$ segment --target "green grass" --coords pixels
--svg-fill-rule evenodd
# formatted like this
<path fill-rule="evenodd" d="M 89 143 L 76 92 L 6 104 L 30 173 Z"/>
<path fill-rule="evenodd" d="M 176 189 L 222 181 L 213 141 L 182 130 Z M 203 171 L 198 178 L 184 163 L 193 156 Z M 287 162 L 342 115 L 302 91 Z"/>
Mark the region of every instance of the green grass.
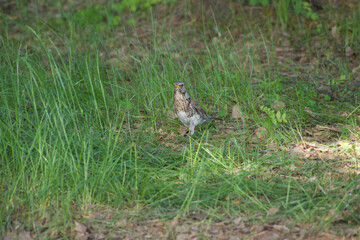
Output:
<path fill-rule="evenodd" d="M 355 225 L 360 223 L 358 214 L 359 192 L 359 176 L 352 173 L 338 173 L 336 169 L 343 159 L 300 159 L 288 153 L 293 143 L 301 142 L 309 126 L 339 122 L 350 132 L 359 125 L 355 113 L 345 119 L 334 115 L 339 110 L 358 111 L 358 97 L 351 103 L 318 101 L 318 92 L 309 90 L 313 83 L 298 78 L 290 85 L 287 77 L 280 74 L 284 71 L 301 75 L 303 71 L 291 62 L 277 65 L 276 54 L 265 38 L 260 39 L 259 48 L 250 49 L 244 44 L 241 49 L 204 40 L 207 51 L 198 54 L 168 35 L 161 36 L 169 43 L 163 48 L 152 30 L 154 37 L 151 49 L 145 47 L 118 57 L 115 63 L 106 62 L 104 55 L 111 51 L 99 35 L 92 33 L 84 42 L 89 44 L 89 52 L 77 47 L 82 44 L 76 31 L 67 33 L 70 37 L 60 35 L 61 43 L 55 43 L 30 28 L 26 28 L 26 35 L 32 39 L 31 45 L 10 40 L 8 35 L 1 39 L 0 54 L 0 169 L 0 212 L 1 232 L 13 229 L 15 221 L 23 223 L 25 229 L 39 233 L 43 231 L 40 222 L 45 219 L 48 229 L 55 226 L 63 236 L 68 236 L 74 221 L 92 204 L 117 209 L 136 209 L 142 213 L 139 218 L 159 218 L 169 219 L 195 212 L 206 212 L 211 219 L 222 220 L 241 215 L 249 222 L 291 219 L 296 224 L 312 223 L 317 229 L 327 229 L 337 221 Z M 176 130 L 182 127 L 179 121 L 169 118 L 166 113 L 172 109 L 173 81 L 184 80 L 191 95 L 198 100 L 210 115 L 217 115 L 225 119 L 225 123 L 218 122 L 198 128 L 193 138 L 180 136 Z M 260 106 L 271 107 L 274 100 L 284 101 L 287 106 L 279 112 L 286 113 L 287 122 L 274 123 Z M 231 109 L 237 103 L 246 117 L 240 121 L 231 120 Z M 258 127 L 265 127 L 268 132 L 262 141 L 253 133 Z M 337 64 L 342 75 L 350 75 L 346 65 Z M 268 215 L 268 210 L 278 206 L 281 211 L 275 216 Z M 340 221 L 328 213 L 332 209 L 343 215 Z M 235 131 L 228 135 L 219 125 L 225 125 Z M 319 66 L 312 74 L 315 78 L 323 73 Z M 318 117 L 312 118 L 305 110 L 308 106 Z M 266 51 L 265 60 L 258 56 L 258 51 Z M 339 77 L 330 72 L 328 78 L 333 79 Z M 359 160 L 352 158 L 355 167 Z M 339 139 L 348 139 L 346 134 Z"/>

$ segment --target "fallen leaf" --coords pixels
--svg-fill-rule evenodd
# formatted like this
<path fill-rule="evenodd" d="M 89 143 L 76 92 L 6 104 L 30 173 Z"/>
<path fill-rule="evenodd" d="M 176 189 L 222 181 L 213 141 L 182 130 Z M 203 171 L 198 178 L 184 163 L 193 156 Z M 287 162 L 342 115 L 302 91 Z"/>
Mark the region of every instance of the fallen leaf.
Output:
<path fill-rule="evenodd" d="M 156 227 L 163 227 L 164 226 L 164 222 L 162 221 L 157 221 L 155 224 Z"/>
<path fill-rule="evenodd" d="M 92 219 L 96 217 L 93 213 L 91 213 L 85 216 L 83 217 L 86 219 Z"/>
<path fill-rule="evenodd" d="M 180 233 L 184 233 L 189 231 L 189 226 L 187 225 L 179 225 L 175 227 L 175 232 Z"/>
<path fill-rule="evenodd" d="M 17 239 L 17 236 L 15 232 L 7 232 L 6 235 L 1 239 L 4 240 L 12 240 Z"/>
<path fill-rule="evenodd" d="M 256 136 L 261 140 L 265 139 L 265 138 L 267 135 L 267 129 L 263 127 L 260 127 L 256 129 L 255 132 Z"/>
<path fill-rule="evenodd" d="M 303 147 L 299 146 L 295 146 L 295 147 L 289 150 L 290 155 L 293 157 L 303 157 L 305 155 L 305 151 Z"/>
<path fill-rule="evenodd" d="M 230 128 L 226 129 L 223 131 L 227 134 L 229 134 L 234 133 L 234 129 L 228 129 Z"/>
<path fill-rule="evenodd" d="M 176 240 L 185 240 L 189 239 L 189 235 L 188 237 L 189 234 L 181 233 L 183 234 L 180 234 L 176 236 Z"/>
<path fill-rule="evenodd" d="M 170 226 L 171 228 L 175 228 L 179 223 L 179 219 L 177 218 L 175 218 L 171 221 Z"/>
<path fill-rule="evenodd" d="M 95 233 L 90 235 L 89 238 L 95 240 L 101 240 L 106 239 L 106 235 L 105 234 L 100 232 L 101 233 Z"/>
<path fill-rule="evenodd" d="M 281 46 L 286 47 L 290 47 L 291 46 L 291 42 L 289 40 L 285 39 L 286 40 L 281 41 Z"/>
<path fill-rule="evenodd" d="M 325 84 L 320 84 L 316 87 L 317 91 L 324 93 L 328 93 L 331 92 L 331 87 L 329 85 Z"/>
<path fill-rule="evenodd" d="M 348 112 L 342 111 L 340 111 L 336 113 L 336 115 L 344 117 L 348 117 L 350 114 Z"/>
<path fill-rule="evenodd" d="M 188 130 L 189 129 L 180 128 L 182 129 L 178 129 L 178 134 L 184 136 L 187 134 Z"/>
<path fill-rule="evenodd" d="M 277 111 L 284 109 L 286 105 L 285 104 L 284 102 L 277 100 L 275 100 L 271 106 L 271 108 Z"/>
<path fill-rule="evenodd" d="M 352 69 L 352 73 L 356 73 L 360 72 L 360 65 Z"/>
<path fill-rule="evenodd" d="M 149 227 L 145 225 L 138 225 L 140 226 L 136 226 L 136 231 L 140 233 L 143 233 L 148 231 Z"/>
<path fill-rule="evenodd" d="M 243 238 L 236 236 L 232 236 L 231 235 L 230 240 L 240 240 Z"/>
<path fill-rule="evenodd" d="M 319 60 L 315 57 L 313 57 L 310 62 L 310 64 L 309 64 L 312 69 L 313 69 L 317 68 L 319 64 Z"/>
<path fill-rule="evenodd" d="M 349 140 L 355 141 L 357 139 L 356 135 L 352 134 L 349 136 Z"/>
<path fill-rule="evenodd" d="M 304 108 L 304 109 L 310 116 L 314 118 L 315 117 L 317 116 L 307 107 Z"/>
<path fill-rule="evenodd" d="M 268 231 L 264 231 L 262 232 L 257 234 L 250 238 L 248 239 L 257 240 L 278 240 L 280 238 L 280 234 L 279 234 L 275 232 Z"/>
<path fill-rule="evenodd" d="M 268 215 L 271 216 L 275 216 L 279 211 L 280 210 L 279 207 L 272 207 L 274 208 L 270 208 L 268 211 Z"/>
<path fill-rule="evenodd" d="M 342 219 L 342 215 L 339 213 L 337 213 L 335 209 L 330 209 L 328 214 L 325 218 L 325 220 L 327 220 L 331 219 L 333 221 L 337 221 Z"/>
<path fill-rule="evenodd" d="M 87 227 L 83 224 L 79 223 L 80 222 L 75 221 L 75 226 L 74 230 L 79 233 L 85 233 L 87 231 Z"/>
<path fill-rule="evenodd" d="M 86 233 L 83 233 L 77 232 L 75 236 L 75 240 L 88 240 L 89 237 L 88 237 Z"/>
<path fill-rule="evenodd" d="M 260 232 L 264 230 L 264 226 L 260 225 L 255 225 L 251 227 L 250 231 L 254 233 Z"/>
<path fill-rule="evenodd" d="M 244 223 L 242 218 L 240 217 L 239 217 L 234 220 L 234 224 L 240 229 L 243 231 L 247 231 L 248 230 Z"/>
<path fill-rule="evenodd" d="M 18 235 L 18 239 L 25 240 L 33 240 L 32 235 L 31 237 L 30 232 L 24 231 L 20 232 Z"/>
<path fill-rule="evenodd" d="M 121 227 L 121 228 L 126 226 L 127 224 L 127 220 L 124 218 L 120 220 L 115 223 L 115 224 L 117 227 Z"/>
<path fill-rule="evenodd" d="M 314 176 L 310 178 L 309 179 L 310 182 L 316 181 L 316 176 Z"/>
<path fill-rule="evenodd" d="M 354 52 L 350 46 L 347 46 L 345 50 L 345 53 L 347 57 L 349 57 L 353 55 L 354 53 Z"/>
<path fill-rule="evenodd" d="M 351 237 L 357 235 L 358 231 L 359 231 L 360 227 L 354 227 L 352 228 L 348 228 L 344 230 L 344 231 L 346 235 L 346 237 Z"/>
<path fill-rule="evenodd" d="M 298 168 L 293 164 L 291 164 L 289 168 L 291 171 L 294 171 Z"/>
<path fill-rule="evenodd" d="M 282 225 L 274 225 L 272 226 L 273 228 L 274 229 L 281 232 L 285 233 L 289 232 L 289 230 L 286 226 Z"/>
<path fill-rule="evenodd" d="M 239 217 L 235 219 L 234 222 L 235 225 L 239 225 L 242 221 L 243 223 L 243 221 L 242 217 Z"/>
<path fill-rule="evenodd" d="M 231 118 L 234 119 L 242 119 L 244 118 L 244 114 L 241 112 L 239 107 L 237 106 L 239 105 L 234 105 L 232 109 L 232 111 Z"/>
<path fill-rule="evenodd" d="M 336 39 L 339 39 L 340 37 L 339 33 L 337 29 L 337 26 L 333 26 L 331 29 L 331 36 Z"/>
<path fill-rule="evenodd" d="M 307 61 L 309 61 L 307 56 L 301 56 L 300 60 L 299 58 L 299 63 L 301 64 L 305 64 L 309 62 Z"/>

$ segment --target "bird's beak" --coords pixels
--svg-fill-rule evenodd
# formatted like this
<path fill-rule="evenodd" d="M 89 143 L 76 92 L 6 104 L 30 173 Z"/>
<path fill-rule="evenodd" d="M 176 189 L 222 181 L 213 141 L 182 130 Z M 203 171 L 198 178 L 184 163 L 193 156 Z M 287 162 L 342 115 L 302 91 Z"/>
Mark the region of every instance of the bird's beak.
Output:
<path fill-rule="evenodd" d="M 177 88 L 181 87 L 179 85 L 175 85 L 176 89 Z"/>

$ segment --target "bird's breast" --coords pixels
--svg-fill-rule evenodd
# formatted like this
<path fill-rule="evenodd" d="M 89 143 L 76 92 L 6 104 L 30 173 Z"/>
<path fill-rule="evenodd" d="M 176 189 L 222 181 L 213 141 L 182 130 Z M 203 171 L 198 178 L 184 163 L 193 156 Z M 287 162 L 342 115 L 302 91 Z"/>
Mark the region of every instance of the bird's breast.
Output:
<path fill-rule="evenodd" d="M 190 123 L 190 120 L 185 111 L 177 111 L 176 113 L 179 119 L 185 126 L 189 127 Z"/>
<path fill-rule="evenodd" d="M 184 111 L 185 113 L 187 106 L 188 108 L 189 103 L 188 102 L 184 97 L 182 94 L 176 93 L 174 96 L 174 107 L 177 112 L 180 111 Z"/>

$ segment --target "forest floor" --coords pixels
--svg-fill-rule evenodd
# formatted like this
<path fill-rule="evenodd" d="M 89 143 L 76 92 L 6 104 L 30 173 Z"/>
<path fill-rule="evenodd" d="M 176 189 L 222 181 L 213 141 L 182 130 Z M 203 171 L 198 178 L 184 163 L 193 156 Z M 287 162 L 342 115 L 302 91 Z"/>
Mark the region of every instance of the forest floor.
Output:
<path fill-rule="evenodd" d="M 360 239 L 360 6 L 357 1 L 312 1 L 311 8 L 296 15 L 292 9 L 284 12 L 279 5 L 251 5 L 244 1 L 166 1 L 131 12 L 120 4 L 97 0 L 88 5 L 80 1 L 66 1 L 51 4 L 41 1 L 0 1 L 1 47 L 0 65 L 1 92 L 1 162 L 0 185 L 1 219 L 0 238 L 5 239 L 184 239 Z M 193 137 L 183 136 L 186 129 L 176 118 L 172 109 L 174 81 L 184 81 L 190 93 L 209 114 L 224 119 L 197 128 Z M 306 17 L 310 13 L 316 17 Z"/>

